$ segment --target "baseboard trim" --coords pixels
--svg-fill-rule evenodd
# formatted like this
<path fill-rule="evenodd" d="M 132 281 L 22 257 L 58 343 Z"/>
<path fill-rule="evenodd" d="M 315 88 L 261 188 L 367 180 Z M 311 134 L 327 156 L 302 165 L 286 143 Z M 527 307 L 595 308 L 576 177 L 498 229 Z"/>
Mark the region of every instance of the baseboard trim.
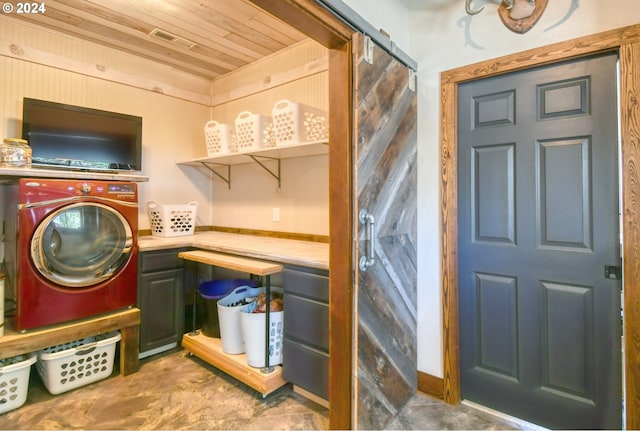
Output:
<path fill-rule="evenodd" d="M 444 400 L 444 381 L 442 378 L 438 377 L 419 371 L 418 372 L 418 390 L 437 399 Z"/>
<path fill-rule="evenodd" d="M 298 394 L 324 407 L 328 409 L 329 407 L 329 401 L 306 390 L 296 385 L 293 385 L 293 391 Z"/>

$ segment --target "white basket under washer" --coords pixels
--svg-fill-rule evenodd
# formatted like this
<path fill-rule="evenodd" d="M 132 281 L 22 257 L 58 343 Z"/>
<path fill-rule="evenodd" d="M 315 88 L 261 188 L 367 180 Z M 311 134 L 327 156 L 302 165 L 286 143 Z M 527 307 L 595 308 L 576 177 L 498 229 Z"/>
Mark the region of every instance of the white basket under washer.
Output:
<path fill-rule="evenodd" d="M 235 120 L 236 140 L 237 150 L 238 152 L 249 151 L 259 149 L 264 146 L 264 132 L 265 130 L 271 122 L 271 117 L 259 114 L 254 114 L 248 111 L 244 111 L 239 113 Z"/>
<path fill-rule="evenodd" d="M 328 136 L 327 113 L 323 110 L 299 103 L 294 103 L 287 100 L 279 100 L 274 106 L 272 111 L 273 129 L 276 145 L 289 145 L 307 142 L 325 140 Z"/>
<path fill-rule="evenodd" d="M 226 154 L 233 151 L 234 130 L 233 126 L 215 121 L 214 119 L 206 123 L 204 128 L 205 134 L 205 138 L 208 156 L 211 157 Z"/>
<path fill-rule="evenodd" d="M 31 366 L 37 359 L 35 352 L 28 355 L 21 355 L 3 359 L 0 359 L 0 414 L 18 408 L 26 402 Z"/>
<path fill-rule="evenodd" d="M 86 338 L 46 348 L 38 352 L 36 368 L 47 390 L 52 394 L 59 394 L 103 379 L 112 375 L 116 344 L 121 338 L 120 332 L 114 331 L 109 333 Z"/>
<path fill-rule="evenodd" d="M 192 235 L 195 228 L 198 202 L 192 201 L 185 205 L 174 205 L 158 204 L 155 202 L 151 201 L 147 203 L 148 214 L 150 221 L 152 236 L 168 237 Z"/>

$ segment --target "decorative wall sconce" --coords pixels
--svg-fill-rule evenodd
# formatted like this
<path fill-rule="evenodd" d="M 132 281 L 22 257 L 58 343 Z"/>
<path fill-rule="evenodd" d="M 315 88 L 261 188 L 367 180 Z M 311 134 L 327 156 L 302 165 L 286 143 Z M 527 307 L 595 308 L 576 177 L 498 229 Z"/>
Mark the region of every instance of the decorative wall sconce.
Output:
<path fill-rule="evenodd" d="M 528 31 L 533 27 L 540 17 L 547 5 L 548 0 L 502 0 L 498 10 L 499 14 L 505 26 L 514 32 L 522 34 Z M 474 15 L 480 13 L 484 8 L 484 6 L 474 11 L 471 6 L 472 0 L 466 0 L 465 6 L 466 12 L 470 15 Z"/>

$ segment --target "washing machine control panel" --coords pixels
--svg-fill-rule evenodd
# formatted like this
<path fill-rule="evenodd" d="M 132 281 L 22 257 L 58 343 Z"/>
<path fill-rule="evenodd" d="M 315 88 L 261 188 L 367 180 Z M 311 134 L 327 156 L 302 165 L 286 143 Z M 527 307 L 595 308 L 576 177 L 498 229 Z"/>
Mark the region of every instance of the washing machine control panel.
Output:
<path fill-rule="evenodd" d="M 127 194 L 132 194 L 136 192 L 136 188 L 135 184 L 127 183 L 116 183 L 112 184 L 108 184 L 108 193 Z"/>
<path fill-rule="evenodd" d="M 132 182 L 108 181 L 86 181 L 55 179 L 21 179 L 20 182 L 24 187 L 21 187 L 20 196 L 21 204 L 43 203 L 52 200 L 69 198 L 81 196 L 85 197 L 100 198 L 100 197 L 130 202 L 137 202 L 137 188 L 136 184 Z"/>

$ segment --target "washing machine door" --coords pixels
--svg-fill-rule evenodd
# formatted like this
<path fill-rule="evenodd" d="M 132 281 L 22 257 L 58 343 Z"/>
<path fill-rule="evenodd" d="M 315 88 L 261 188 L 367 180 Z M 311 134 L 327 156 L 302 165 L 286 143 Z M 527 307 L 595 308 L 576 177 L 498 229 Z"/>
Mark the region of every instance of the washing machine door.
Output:
<path fill-rule="evenodd" d="M 115 209 L 99 203 L 83 202 L 62 207 L 52 212 L 38 225 L 31 242 L 31 258 L 38 272 L 47 279 L 61 287 L 82 288 L 95 285 L 111 278 L 128 262 L 131 253 L 133 241 L 132 230 L 125 218 Z"/>

